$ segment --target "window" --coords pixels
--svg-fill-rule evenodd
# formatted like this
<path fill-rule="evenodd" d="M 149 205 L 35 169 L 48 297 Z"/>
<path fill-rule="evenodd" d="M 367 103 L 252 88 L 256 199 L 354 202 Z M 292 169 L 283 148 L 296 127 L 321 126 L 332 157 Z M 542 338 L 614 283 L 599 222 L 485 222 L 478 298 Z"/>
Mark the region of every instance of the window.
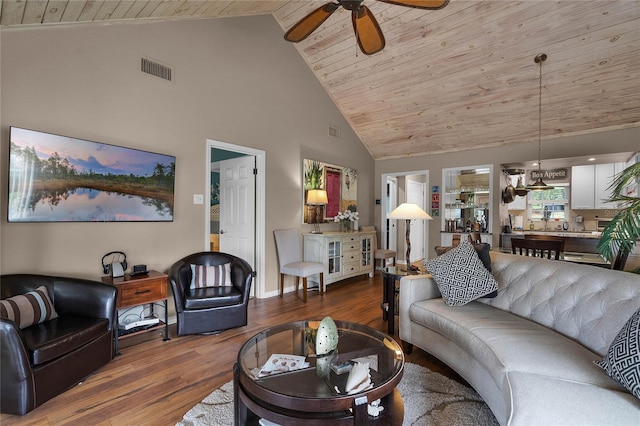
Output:
<path fill-rule="evenodd" d="M 539 191 L 530 191 L 528 197 L 529 218 L 532 220 L 558 220 L 565 221 L 568 217 L 568 192 L 569 188 L 567 184 L 560 184 L 551 190 Z"/>

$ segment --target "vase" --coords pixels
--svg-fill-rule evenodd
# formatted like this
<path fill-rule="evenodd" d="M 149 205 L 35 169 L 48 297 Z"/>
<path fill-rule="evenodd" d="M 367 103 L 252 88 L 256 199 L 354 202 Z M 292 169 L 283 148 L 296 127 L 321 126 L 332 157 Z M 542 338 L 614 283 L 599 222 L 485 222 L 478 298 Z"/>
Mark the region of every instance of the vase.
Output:
<path fill-rule="evenodd" d="M 344 232 L 351 232 L 351 222 L 349 221 L 342 221 L 341 224 L 341 231 Z"/>

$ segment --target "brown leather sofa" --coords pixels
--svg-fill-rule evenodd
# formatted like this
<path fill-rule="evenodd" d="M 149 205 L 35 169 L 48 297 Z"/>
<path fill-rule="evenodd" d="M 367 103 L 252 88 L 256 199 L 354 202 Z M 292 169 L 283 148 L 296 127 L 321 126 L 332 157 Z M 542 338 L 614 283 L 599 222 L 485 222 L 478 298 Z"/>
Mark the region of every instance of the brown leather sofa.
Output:
<path fill-rule="evenodd" d="M 40 286 L 46 287 L 59 317 L 21 329 L 11 320 L 0 318 L 0 364 L 1 384 L 0 411 L 4 413 L 23 415 L 78 383 L 113 359 L 113 343 L 116 309 L 116 288 L 98 282 L 81 279 L 28 274 L 0 275 L 0 299 L 4 299 L 33 290 Z"/>
<path fill-rule="evenodd" d="M 216 333 L 231 328 L 247 325 L 247 313 L 250 290 L 253 276 L 251 267 L 246 261 L 233 255 L 219 252 L 201 252 L 186 256 L 170 267 L 169 276 L 174 296 L 177 318 L 177 335 Z M 191 289 L 192 272 L 191 265 L 219 266 L 227 263 L 231 264 L 230 276 L 232 285 L 228 286 Z"/>

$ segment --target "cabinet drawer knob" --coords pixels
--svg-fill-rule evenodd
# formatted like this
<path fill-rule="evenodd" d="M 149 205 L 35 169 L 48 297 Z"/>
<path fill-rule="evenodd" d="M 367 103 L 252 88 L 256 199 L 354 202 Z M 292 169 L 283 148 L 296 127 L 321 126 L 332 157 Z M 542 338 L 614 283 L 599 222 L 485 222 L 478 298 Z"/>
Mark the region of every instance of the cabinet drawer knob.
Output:
<path fill-rule="evenodd" d="M 137 291 L 134 293 L 137 295 L 148 293 L 152 291 L 149 289 L 145 289 L 147 290 Z"/>

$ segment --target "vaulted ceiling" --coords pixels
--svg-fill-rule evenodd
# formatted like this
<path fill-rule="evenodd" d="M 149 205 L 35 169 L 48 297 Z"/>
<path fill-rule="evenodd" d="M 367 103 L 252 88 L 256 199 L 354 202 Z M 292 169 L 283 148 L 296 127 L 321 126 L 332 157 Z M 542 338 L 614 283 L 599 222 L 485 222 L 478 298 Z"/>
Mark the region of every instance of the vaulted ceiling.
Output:
<path fill-rule="evenodd" d="M 640 126 L 640 2 L 632 0 L 570 0 L 480 1 L 452 0 L 440 10 L 421 10 L 370 0 L 364 0 L 378 21 L 386 39 L 384 50 L 369 57 L 359 52 L 354 36 L 349 12 L 341 8 L 308 38 L 295 46 L 375 160 L 531 142 L 538 139 L 539 69 L 533 58 L 539 53 L 546 53 L 548 58 L 543 67 L 542 112 L 542 139 Z M 272 14 L 284 32 L 304 16 L 327 1 L 279 0 L 230 0 L 104 0 L 2 0 L 0 24 L 7 29 L 14 26 L 36 26 L 109 21 L 198 19 L 263 14 Z"/>

